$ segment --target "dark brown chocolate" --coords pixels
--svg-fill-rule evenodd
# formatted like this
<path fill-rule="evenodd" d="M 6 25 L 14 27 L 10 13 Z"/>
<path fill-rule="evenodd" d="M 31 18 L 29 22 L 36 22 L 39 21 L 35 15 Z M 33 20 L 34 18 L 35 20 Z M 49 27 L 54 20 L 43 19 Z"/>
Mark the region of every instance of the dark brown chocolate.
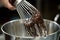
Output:
<path fill-rule="evenodd" d="M 35 12 L 35 13 L 30 19 L 26 20 L 24 24 L 26 29 L 31 36 L 37 36 L 38 35 L 36 30 L 35 25 L 36 24 L 40 34 L 42 37 L 42 27 L 45 31 L 46 29 L 46 27 L 45 27 L 43 19 L 40 13 L 41 12 L 36 11 L 38 12 Z"/>

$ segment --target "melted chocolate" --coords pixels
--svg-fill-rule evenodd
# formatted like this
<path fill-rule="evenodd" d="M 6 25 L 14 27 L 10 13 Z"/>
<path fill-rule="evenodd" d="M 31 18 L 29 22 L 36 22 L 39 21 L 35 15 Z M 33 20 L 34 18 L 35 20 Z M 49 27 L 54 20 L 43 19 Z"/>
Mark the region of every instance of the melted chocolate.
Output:
<path fill-rule="evenodd" d="M 41 12 L 36 11 L 38 12 L 35 12 L 35 13 L 30 19 L 26 20 L 24 24 L 25 26 L 25 28 L 30 35 L 33 36 L 38 36 L 35 26 L 36 24 L 39 31 L 40 36 L 42 36 L 42 29 L 46 30 L 46 27 L 45 27 L 43 19 L 40 13 Z"/>

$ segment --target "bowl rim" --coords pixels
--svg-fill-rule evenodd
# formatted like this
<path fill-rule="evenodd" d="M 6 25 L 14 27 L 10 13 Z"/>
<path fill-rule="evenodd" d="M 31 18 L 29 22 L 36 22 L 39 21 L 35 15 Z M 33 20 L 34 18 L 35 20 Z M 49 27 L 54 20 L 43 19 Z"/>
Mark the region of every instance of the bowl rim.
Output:
<path fill-rule="evenodd" d="M 20 38 L 37 38 L 37 37 L 33 37 L 33 36 L 17 36 L 17 35 L 12 35 L 4 31 L 3 28 L 7 24 L 12 22 L 15 22 L 15 21 L 21 21 L 25 19 L 16 19 L 16 20 L 11 20 L 11 21 L 9 21 L 3 24 L 3 25 L 1 26 L 1 30 L 5 34 L 9 35 L 9 36 L 13 36 L 13 37 L 20 37 Z M 43 19 L 44 21 L 49 21 L 59 26 L 59 29 L 60 29 L 60 25 L 54 21 L 48 20 L 47 19 Z M 60 31 L 60 30 L 57 31 L 46 36 L 46 37 L 43 38 L 49 37 L 48 36 L 52 35 L 58 32 L 57 32 Z M 40 38 L 42 38 L 41 36 Z M 22 23 L 22 22 L 21 22 Z M 39 36 L 38 37 L 39 37 Z"/>

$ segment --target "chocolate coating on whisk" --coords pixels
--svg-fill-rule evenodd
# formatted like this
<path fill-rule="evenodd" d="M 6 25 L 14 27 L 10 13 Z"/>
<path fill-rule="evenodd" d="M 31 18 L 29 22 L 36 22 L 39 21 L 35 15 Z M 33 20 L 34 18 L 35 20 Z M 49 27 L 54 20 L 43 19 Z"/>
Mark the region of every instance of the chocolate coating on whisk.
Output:
<path fill-rule="evenodd" d="M 36 11 L 34 15 L 33 15 L 31 19 L 35 24 L 39 24 L 41 27 L 46 28 L 46 25 L 45 27 L 44 22 L 42 16 L 39 11 Z"/>
<path fill-rule="evenodd" d="M 26 29 L 29 33 L 31 36 L 38 36 L 37 31 L 36 33 L 35 23 L 37 26 L 39 31 L 41 36 L 42 36 L 42 27 L 45 31 L 46 28 L 44 24 L 43 18 L 42 17 L 40 13 L 41 12 L 35 12 L 35 14 L 31 17 L 33 18 L 31 18 L 27 20 L 26 20 L 24 24 Z"/>
<path fill-rule="evenodd" d="M 28 19 L 29 20 L 26 20 L 24 24 L 25 26 L 25 28 L 30 35 L 33 36 L 38 36 L 36 30 L 34 26 L 34 22 L 33 21 Z"/>

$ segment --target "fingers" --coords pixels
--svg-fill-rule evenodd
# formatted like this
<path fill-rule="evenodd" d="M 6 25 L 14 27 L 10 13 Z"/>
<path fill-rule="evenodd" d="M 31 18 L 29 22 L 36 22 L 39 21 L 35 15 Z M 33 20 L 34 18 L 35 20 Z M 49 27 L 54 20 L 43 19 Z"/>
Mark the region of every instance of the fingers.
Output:
<path fill-rule="evenodd" d="M 10 4 L 9 0 L 1 0 L 1 1 L 4 6 L 5 7 L 11 10 L 15 10 L 15 7 L 14 6 Z"/>

